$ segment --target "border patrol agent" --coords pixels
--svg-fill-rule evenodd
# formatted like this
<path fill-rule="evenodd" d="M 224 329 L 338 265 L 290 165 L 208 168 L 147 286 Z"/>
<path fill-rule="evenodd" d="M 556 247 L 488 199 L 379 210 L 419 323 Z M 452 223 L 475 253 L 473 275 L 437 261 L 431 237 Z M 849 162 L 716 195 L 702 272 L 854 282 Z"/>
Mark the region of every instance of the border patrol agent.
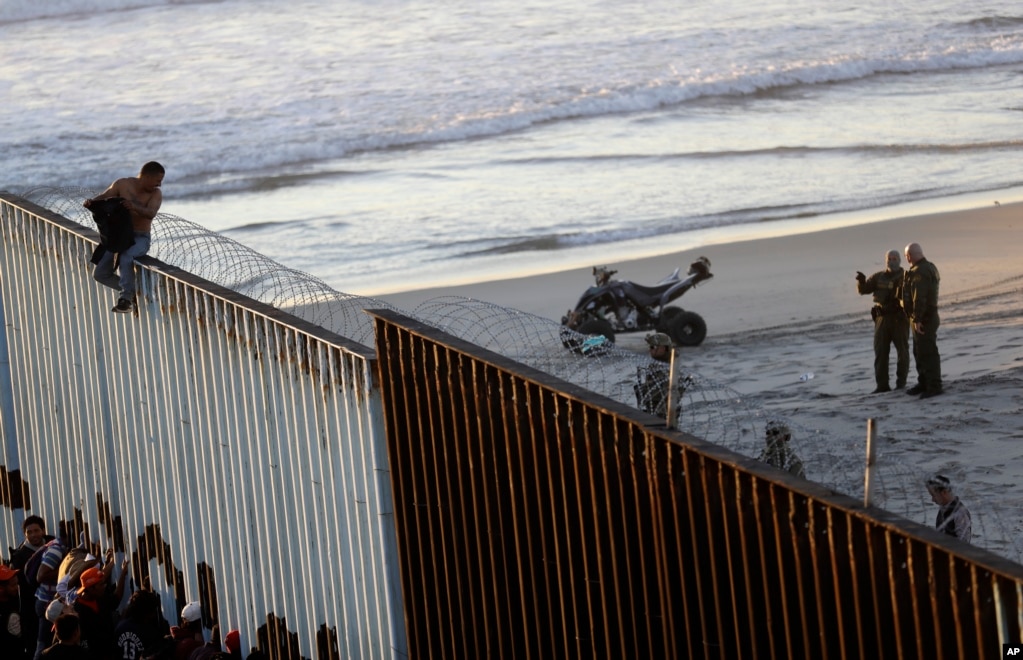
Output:
<path fill-rule="evenodd" d="M 861 272 L 856 272 L 857 290 L 860 295 L 872 294 L 874 303 L 870 313 L 874 324 L 874 367 L 876 387 L 872 394 L 892 391 L 889 382 L 889 361 L 891 345 L 895 345 L 897 355 L 896 372 L 896 388 L 900 389 L 906 386 L 909 368 L 909 321 L 902 307 L 902 290 L 904 275 L 898 250 L 891 250 L 885 254 L 886 270 L 875 273 L 868 278 Z"/>
<path fill-rule="evenodd" d="M 919 244 L 911 243 L 905 247 L 906 260 L 913 266 L 905 273 L 903 288 L 903 306 L 910 321 L 913 332 L 913 354 L 918 377 L 918 384 L 906 391 L 911 395 L 920 395 L 921 399 L 927 398 L 941 394 L 943 390 L 941 374 L 940 357 L 936 341 L 937 332 L 940 322 L 938 311 L 938 296 L 940 277 L 937 267 L 926 259 Z"/>

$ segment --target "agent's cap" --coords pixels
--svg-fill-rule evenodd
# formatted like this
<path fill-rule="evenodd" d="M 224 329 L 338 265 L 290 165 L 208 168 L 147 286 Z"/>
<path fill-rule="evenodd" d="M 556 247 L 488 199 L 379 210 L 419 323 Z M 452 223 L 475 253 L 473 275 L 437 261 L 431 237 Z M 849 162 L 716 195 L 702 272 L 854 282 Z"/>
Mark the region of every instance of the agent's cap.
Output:
<path fill-rule="evenodd" d="M 669 335 L 659 332 L 648 334 L 645 339 L 650 348 L 661 346 L 671 347 L 673 343 Z"/>
<path fill-rule="evenodd" d="M 0 582 L 6 582 L 13 579 L 17 576 L 18 570 L 5 565 L 0 565 Z"/>
<path fill-rule="evenodd" d="M 952 491 L 952 485 L 950 479 L 946 476 L 937 474 L 927 479 L 926 485 L 929 490 L 942 491 Z"/>
<path fill-rule="evenodd" d="M 77 592 L 80 595 L 84 593 L 88 588 L 94 585 L 105 581 L 106 577 L 102 569 L 94 566 L 94 567 L 88 569 L 81 574 L 80 581 L 80 586 Z"/>
<path fill-rule="evenodd" d="M 240 634 L 238 630 L 233 630 L 228 632 L 225 638 L 225 645 L 229 653 L 237 653 L 240 649 Z"/>
<path fill-rule="evenodd" d="M 777 438 L 783 440 L 788 440 L 791 436 L 791 430 L 787 424 L 779 420 L 771 420 L 767 422 L 766 429 L 766 434 L 769 439 Z"/>
<path fill-rule="evenodd" d="M 201 617 L 201 606 L 199 602 L 195 601 L 186 604 L 181 612 L 181 619 L 190 623 L 199 621 Z"/>

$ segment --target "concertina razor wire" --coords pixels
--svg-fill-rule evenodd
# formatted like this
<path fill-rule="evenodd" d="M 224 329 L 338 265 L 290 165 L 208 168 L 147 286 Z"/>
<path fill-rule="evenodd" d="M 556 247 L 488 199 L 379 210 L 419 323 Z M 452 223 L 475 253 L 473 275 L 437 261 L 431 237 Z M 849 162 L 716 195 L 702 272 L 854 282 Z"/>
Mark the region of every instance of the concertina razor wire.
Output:
<path fill-rule="evenodd" d="M 654 412 L 643 392 L 667 388 L 667 369 L 654 369 L 651 358 L 613 344 L 599 344 L 591 351 L 569 350 L 566 345 L 580 345 L 588 339 L 550 319 L 476 299 L 452 296 L 429 299 L 410 311 L 400 310 L 382 300 L 339 292 L 312 275 L 286 267 L 232 239 L 177 216 L 160 212 L 154 221 L 150 256 L 364 345 L 373 346 L 372 321 L 363 309 L 390 309 L 520 363 L 628 405 Z M 866 438 L 836 438 L 825 429 L 805 427 L 793 419 L 766 411 L 756 397 L 742 394 L 703 375 L 686 370 L 679 377 L 684 386 L 678 411 L 678 429 L 748 457 L 759 458 L 764 448 L 765 430 L 769 421 L 783 421 L 792 431 L 790 447 L 803 463 L 807 479 L 855 498 L 862 498 Z M 925 498 L 924 471 L 901 461 L 885 461 L 878 457 L 873 505 L 929 526 L 935 510 Z M 1003 511 L 997 502 L 980 501 L 965 483 L 959 490 L 973 513 L 974 544 L 1018 562 L 1023 561 L 1023 544 L 1014 528 L 1015 512 Z M 97 229 L 90 212 L 82 206 L 82 200 L 95 196 L 96 191 L 78 187 L 39 187 L 12 193 L 90 229 Z M 649 378 L 650 388 L 636 387 Z"/>

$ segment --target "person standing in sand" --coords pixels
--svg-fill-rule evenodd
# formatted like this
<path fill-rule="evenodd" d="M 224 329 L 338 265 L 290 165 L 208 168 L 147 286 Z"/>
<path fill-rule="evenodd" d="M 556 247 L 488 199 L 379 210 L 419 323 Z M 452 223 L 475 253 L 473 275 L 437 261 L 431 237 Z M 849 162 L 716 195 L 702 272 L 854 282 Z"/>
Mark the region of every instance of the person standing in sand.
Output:
<path fill-rule="evenodd" d="M 897 354 L 896 377 L 896 389 L 906 387 L 909 367 L 909 322 L 902 307 L 902 287 L 904 274 L 898 250 L 890 250 L 885 255 L 886 269 L 867 277 L 861 272 L 856 272 L 857 290 L 860 295 L 872 294 L 874 304 L 871 310 L 871 316 L 874 323 L 874 367 L 876 387 L 872 393 L 891 392 L 889 383 L 889 360 L 891 344 L 895 345 Z"/>
<path fill-rule="evenodd" d="M 96 201 L 118 197 L 122 199 L 122 205 L 130 212 L 135 244 L 117 254 L 108 251 L 101 257 L 94 273 L 94 279 L 104 285 L 119 290 L 119 298 L 112 312 L 127 313 L 133 310 L 135 293 L 134 260 L 140 256 L 147 254 L 151 243 L 151 229 L 152 223 L 162 203 L 162 193 L 160 189 L 165 173 L 164 167 L 158 162 L 152 161 L 143 165 L 138 176 L 118 179 L 105 191 L 96 197 L 84 201 L 83 206 L 88 209 Z M 115 256 L 120 276 L 114 274 Z"/>
<path fill-rule="evenodd" d="M 937 332 L 940 321 L 938 313 L 938 295 L 940 276 L 937 267 L 925 258 L 921 246 L 917 243 L 910 243 L 905 248 L 905 257 L 912 267 L 905 273 L 902 298 L 904 310 L 909 318 L 913 332 L 913 354 L 918 377 L 918 384 L 907 390 L 907 394 L 919 395 L 922 400 L 943 393 L 940 359 L 936 341 Z"/>

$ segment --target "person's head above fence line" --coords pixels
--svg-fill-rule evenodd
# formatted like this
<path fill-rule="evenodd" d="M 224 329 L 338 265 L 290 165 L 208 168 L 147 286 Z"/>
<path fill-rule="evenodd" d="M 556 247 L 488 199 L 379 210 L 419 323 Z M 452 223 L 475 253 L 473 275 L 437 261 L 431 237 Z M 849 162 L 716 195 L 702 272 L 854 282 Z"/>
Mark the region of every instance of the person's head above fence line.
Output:
<path fill-rule="evenodd" d="M 80 586 L 77 593 L 81 596 L 97 585 L 103 585 L 104 589 L 107 577 L 101 568 L 94 566 L 82 572 L 80 579 Z M 102 594 L 102 588 L 95 588 L 89 595 L 95 595 Z"/>
<path fill-rule="evenodd" d="M 645 340 L 648 345 L 650 357 L 656 360 L 666 362 L 670 361 L 670 355 L 673 345 L 670 336 L 662 332 L 657 332 L 646 335 Z"/>
<path fill-rule="evenodd" d="M 232 630 L 227 633 L 224 642 L 225 646 L 230 654 L 235 654 L 240 653 L 240 634 L 239 630 Z"/>
<path fill-rule="evenodd" d="M 777 420 L 771 420 L 767 422 L 765 434 L 768 444 L 782 442 L 786 442 L 790 440 L 792 435 L 791 431 L 788 425 L 781 421 Z"/>
<path fill-rule="evenodd" d="M 935 503 L 943 504 L 948 502 L 955 498 L 954 488 L 950 480 L 946 475 L 936 474 L 927 479 L 926 484 L 927 489 L 932 498 Z"/>
<path fill-rule="evenodd" d="M 199 602 L 195 601 L 186 604 L 181 611 L 181 618 L 183 622 L 188 623 L 198 622 L 201 618 L 201 606 Z"/>
<path fill-rule="evenodd" d="M 937 474 L 929 478 L 928 477 L 926 484 L 929 491 L 946 491 L 951 492 L 953 489 L 950 479 L 945 475 Z"/>

